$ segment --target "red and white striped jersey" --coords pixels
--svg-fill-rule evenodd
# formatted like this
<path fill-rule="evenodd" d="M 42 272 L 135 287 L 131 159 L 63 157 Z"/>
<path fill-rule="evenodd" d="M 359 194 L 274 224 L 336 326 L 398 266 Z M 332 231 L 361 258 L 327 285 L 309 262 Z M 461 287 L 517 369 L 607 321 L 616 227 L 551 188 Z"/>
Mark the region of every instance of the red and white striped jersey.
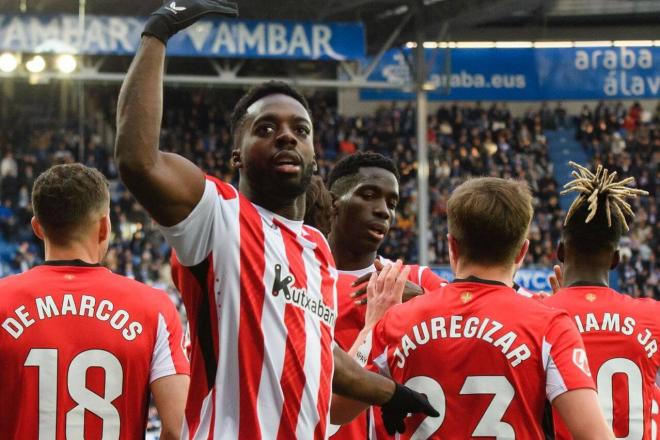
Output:
<path fill-rule="evenodd" d="M 591 286 L 575 286 L 561 289 L 543 302 L 568 312 L 581 334 L 588 354 L 590 367 L 596 381 L 601 407 L 617 438 L 651 439 L 652 405 L 656 379 L 660 366 L 660 302 L 649 298 L 635 299 L 607 287 Z M 561 421 L 555 417 L 556 435 L 557 439 L 571 439 L 570 435 Z"/>
<path fill-rule="evenodd" d="M 232 186 L 208 177 L 205 191 L 200 201 L 188 217 L 176 226 L 160 228 L 176 252 L 176 256 L 183 267 L 174 264 L 174 280 L 182 294 L 190 322 L 192 376 L 186 411 L 185 439 L 324 439 L 328 423 L 333 369 L 333 341 L 336 318 L 336 269 L 327 242 L 320 232 L 297 221 L 288 220 L 252 203 Z"/>
<path fill-rule="evenodd" d="M 455 281 L 430 294 L 421 296 L 391 308 L 373 329 L 371 335 L 360 349 L 361 355 L 369 357 L 369 367 L 427 395 L 431 404 L 440 412 L 440 417 L 432 418 L 417 414 L 405 422 L 408 428 L 400 439 L 419 438 L 446 439 L 491 438 L 543 439 L 542 418 L 546 399 L 551 401 L 566 391 L 579 388 L 594 388 L 583 345 L 577 330 L 565 312 L 552 309 L 541 302 L 518 295 L 513 289 L 500 283 L 470 278 Z"/>
<path fill-rule="evenodd" d="M 337 292 L 338 304 L 338 316 L 335 331 L 335 340 L 340 347 L 346 351 L 350 349 L 364 326 L 366 310 L 366 305 L 355 305 L 355 299 L 350 296 L 357 288 L 351 285 L 355 280 L 364 275 L 376 271 L 374 264 L 361 270 L 346 271 L 338 270 Z M 368 416 L 366 411 L 349 423 L 341 426 L 331 425 L 330 433 L 332 440 L 348 440 L 368 438 Z M 420 286 L 427 292 L 434 291 L 447 282 L 436 274 L 427 266 L 407 265 L 411 269 L 408 280 Z M 382 257 L 378 257 L 383 264 L 389 264 L 393 262 Z M 374 419 L 376 423 L 380 423 L 380 418 Z"/>
<path fill-rule="evenodd" d="M 0 437 L 10 439 L 120 438 L 125 439 L 145 438 L 150 383 L 168 375 L 189 373 L 189 365 L 182 347 L 182 329 L 178 313 L 168 296 L 163 292 L 113 273 L 101 266 L 69 261 L 48 263 L 21 274 L 0 280 L 0 402 Z"/>

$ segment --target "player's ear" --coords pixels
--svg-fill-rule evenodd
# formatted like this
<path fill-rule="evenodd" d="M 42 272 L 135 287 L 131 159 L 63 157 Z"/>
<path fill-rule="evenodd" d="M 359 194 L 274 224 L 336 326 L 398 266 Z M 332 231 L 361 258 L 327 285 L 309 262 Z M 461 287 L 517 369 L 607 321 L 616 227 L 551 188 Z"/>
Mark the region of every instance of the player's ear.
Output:
<path fill-rule="evenodd" d="M 314 156 L 313 162 L 312 164 L 313 168 L 313 172 L 316 173 L 318 172 L 318 164 L 316 158 L 316 156 Z"/>
<path fill-rule="evenodd" d="M 448 248 L 450 264 L 453 268 L 455 267 L 459 257 L 460 253 L 459 254 L 458 244 L 457 240 L 450 234 L 447 234 Z"/>
<path fill-rule="evenodd" d="M 337 217 L 338 213 L 338 201 L 339 199 L 337 194 L 333 192 L 329 192 L 331 197 L 331 207 L 330 211 L 331 219 L 333 220 Z"/>
<path fill-rule="evenodd" d="M 618 248 L 613 254 L 611 263 L 610 270 L 614 270 L 618 265 L 620 261 L 620 254 Z"/>
<path fill-rule="evenodd" d="M 241 152 L 239 148 L 235 148 L 232 152 L 231 162 L 234 168 L 240 169 L 243 165 Z"/>
<path fill-rule="evenodd" d="M 111 225 L 109 215 L 110 214 L 106 214 L 99 219 L 99 229 L 98 242 L 101 243 L 106 241 L 109 239 L 111 231 Z"/>
<path fill-rule="evenodd" d="M 564 263 L 565 253 L 565 249 L 563 241 L 560 241 L 557 247 L 556 253 L 557 251 L 557 256 L 558 260 L 562 263 Z"/>
<path fill-rule="evenodd" d="M 33 230 L 35 234 L 39 239 L 43 241 L 44 239 L 44 235 L 42 227 L 37 219 L 33 216 L 31 219 L 31 225 Z"/>
<path fill-rule="evenodd" d="M 517 265 L 521 265 L 529 248 L 530 243 L 528 239 L 525 239 L 520 249 L 518 254 L 515 259 L 515 264 Z"/>

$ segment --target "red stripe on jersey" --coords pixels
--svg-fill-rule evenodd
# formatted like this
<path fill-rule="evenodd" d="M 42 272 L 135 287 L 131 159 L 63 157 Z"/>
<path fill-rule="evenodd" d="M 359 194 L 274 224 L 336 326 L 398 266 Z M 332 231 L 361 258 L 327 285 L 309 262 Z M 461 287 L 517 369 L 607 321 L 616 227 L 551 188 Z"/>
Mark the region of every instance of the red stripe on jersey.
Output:
<path fill-rule="evenodd" d="M 283 440 L 290 438 L 291 433 L 295 433 L 300 409 L 303 390 L 306 382 L 304 369 L 305 357 L 305 350 L 307 342 L 304 311 L 297 307 L 287 303 L 284 314 L 284 321 L 287 331 L 286 348 L 282 374 L 280 381 L 284 399 L 277 438 Z M 303 249 L 301 245 L 296 239 L 294 234 L 283 224 L 275 219 L 274 223 L 281 229 L 288 262 L 289 262 L 289 271 L 294 277 L 294 288 L 307 290 L 307 276 L 302 256 Z"/>
<path fill-rule="evenodd" d="M 189 313 L 189 319 L 191 343 L 191 375 L 197 380 L 191 381 L 186 406 L 185 415 L 190 434 L 194 435 L 199 427 L 201 407 L 210 390 L 214 387 L 218 361 L 218 328 L 217 305 L 214 290 L 215 275 L 213 269 L 213 258 L 210 256 L 194 267 L 185 267 L 180 264 L 173 251 L 172 260 L 172 275 L 174 283 L 181 293 L 186 310 L 193 310 L 197 313 Z M 211 404 L 215 406 L 215 398 Z"/>
<path fill-rule="evenodd" d="M 230 185 L 226 183 L 215 177 L 206 174 L 206 179 L 214 183 L 216 187 L 218 193 L 222 198 L 226 200 L 230 200 L 238 197 L 237 191 Z"/>
<path fill-rule="evenodd" d="M 241 197 L 239 201 L 240 214 L 239 218 L 240 234 L 240 308 L 238 356 L 240 380 L 239 433 L 238 438 L 253 439 L 260 439 L 261 435 L 257 409 L 258 395 L 264 357 L 264 337 L 261 327 L 261 320 L 263 311 L 265 287 L 263 280 L 265 268 L 265 243 L 261 217 L 255 207 L 245 198 Z"/>
<path fill-rule="evenodd" d="M 332 365 L 334 360 L 332 350 L 332 341 L 333 337 L 330 327 L 322 324 L 321 329 L 322 333 L 321 370 L 317 400 L 317 408 L 319 415 L 319 421 L 316 427 L 314 435 L 314 439 L 321 440 L 325 439 L 327 424 L 327 416 L 329 408 L 331 393 L 331 379 Z M 334 281 L 331 277 L 328 268 L 329 263 L 334 266 L 334 262 L 327 246 L 317 246 L 315 253 L 316 257 L 320 264 L 320 268 L 322 279 L 321 291 L 324 301 L 330 307 L 334 308 Z M 324 244 L 324 240 L 319 240 L 317 236 L 315 242 Z"/>
<path fill-rule="evenodd" d="M 336 267 L 332 254 L 324 237 L 317 230 L 307 227 L 304 228 L 311 237 L 310 241 L 314 242 L 317 246 L 315 250 L 315 255 L 320 265 L 322 280 L 322 287 L 321 291 L 323 300 L 326 305 L 334 310 L 335 304 L 334 291 L 335 281 L 331 276 L 327 267 Z"/>

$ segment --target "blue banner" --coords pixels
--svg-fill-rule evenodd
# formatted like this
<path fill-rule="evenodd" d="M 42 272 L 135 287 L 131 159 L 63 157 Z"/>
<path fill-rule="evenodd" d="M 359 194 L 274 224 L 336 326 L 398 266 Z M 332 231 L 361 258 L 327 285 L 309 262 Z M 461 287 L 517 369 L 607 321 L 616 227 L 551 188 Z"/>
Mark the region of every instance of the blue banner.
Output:
<path fill-rule="evenodd" d="M 552 273 L 552 269 L 540 267 L 530 267 L 519 269 L 515 276 L 514 281 L 527 290 L 533 292 L 544 292 L 551 293 L 552 291 L 548 278 Z M 448 266 L 436 266 L 431 268 L 434 273 L 447 280 L 451 281 L 454 277 L 450 267 Z M 618 289 L 618 275 L 617 271 L 610 271 L 609 285 L 614 289 Z"/>
<path fill-rule="evenodd" d="M 326 23 L 279 21 L 232 20 L 215 19 L 201 21 L 174 36 L 168 43 L 168 54 L 175 56 L 246 58 L 301 59 L 310 60 L 343 60 L 364 57 L 365 51 L 364 29 L 362 23 Z M 77 53 L 99 55 L 129 55 L 134 53 L 138 47 L 145 17 L 86 16 L 82 38 L 79 31 L 78 17 L 74 15 L 47 16 L 13 15 L 0 15 L 0 50 L 31 53 L 36 52 Z"/>
<path fill-rule="evenodd" d="M 590 47 L 586 48 L 474 49 L 425 49 L 425 56 L 429 67 L 428 84 L 435 89 L 428 94 L 430 100 L 501 100 L 614 99 L 655 98 L 660 97 L 660 47 Z M 387 52 L 372 74 L 369 80 L 384 81 L 410 87 L 412 80 L 410 70 L 412 49 L 394 49 Z M 364 89 L 360 94 L 362 100 L 414 100 L 413 91 L 379 90 Z M 370 61 L 364 60 L 365 65 Z"/>

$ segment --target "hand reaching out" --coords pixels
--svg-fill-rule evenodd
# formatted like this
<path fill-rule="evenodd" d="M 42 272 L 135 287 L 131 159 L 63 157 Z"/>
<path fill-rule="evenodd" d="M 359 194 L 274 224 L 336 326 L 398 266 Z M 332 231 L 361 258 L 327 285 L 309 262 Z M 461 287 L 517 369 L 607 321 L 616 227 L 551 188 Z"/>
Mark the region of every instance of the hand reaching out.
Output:
<path fill-rule="evenodd" d="M 403 263 L 399 260 L 395 263 L 384 266 L 380 272 L 373 272 L 366 287 L 367 299 L 367 307 L 365 319 L 365 328 L 371 329 L 391 306 L 401 303 L 406 280 L 410 271 L 410 266 L 403 267 Z"/>
<path fill-rule="evenodd" d="M 351 285 L 355 287 L 362 285 L 350 296 L 356 298 L 355 303 L 359 305 L 363 305 L 368 303 L 368 297 L 364 297 L 367 292 L 367 284 L 366 284 L 374 273 L 379 274 L 385 266 L 378 259 L 374 263 L 377 272 L 368 273 L 355 280 Z M 402 296 L 402 301 L 405 302 L 417 296 L 424 294 L 422 287 L 406 279 Z"/>

